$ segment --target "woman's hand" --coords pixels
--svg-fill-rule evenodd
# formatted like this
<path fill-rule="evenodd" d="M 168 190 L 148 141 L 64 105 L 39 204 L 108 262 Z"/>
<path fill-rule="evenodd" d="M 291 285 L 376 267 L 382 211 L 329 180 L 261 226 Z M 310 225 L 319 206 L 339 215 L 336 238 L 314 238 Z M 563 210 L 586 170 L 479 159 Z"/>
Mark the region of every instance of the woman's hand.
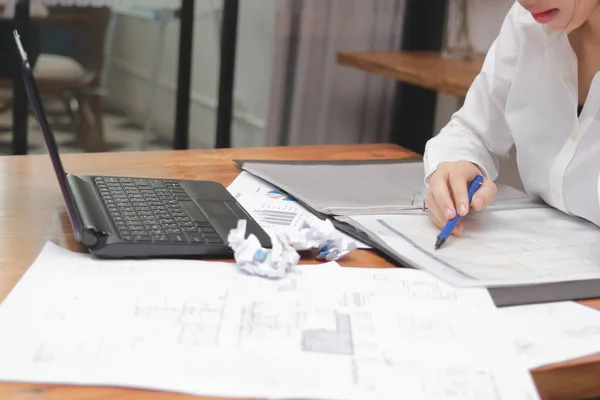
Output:
<path fill-rule="evenodd" d="M 467 161 L 459 161 L 455 162 L 440 163 L 430 178 L 426 199 L 430 218 L 439 229 L 443 229 L 447 221 L 455 217 L 457 209 L 461 217 L 465 216 L 469 211 L 468 186 L 473 179 L 483 172 L 474 164 Z M 475 211 L 481 211 L 492 202 L 496 195 L 497 191 L 496 185 L 486 177 L 482 185 L 473 196 L 471 206 Z M 459 222 L 453 232 L 454 235 L 460 235 L 463 226 Z"/>

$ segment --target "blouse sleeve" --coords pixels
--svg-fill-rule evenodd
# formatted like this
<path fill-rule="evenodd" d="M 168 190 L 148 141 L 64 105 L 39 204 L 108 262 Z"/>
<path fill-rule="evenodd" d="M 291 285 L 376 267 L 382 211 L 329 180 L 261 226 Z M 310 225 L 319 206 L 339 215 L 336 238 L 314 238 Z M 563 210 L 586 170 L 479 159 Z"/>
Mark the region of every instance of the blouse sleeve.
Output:
<path fill-rule="evenodd" d="M 476 163 L 488 179 L 495 180 L 498 175 L 499 157 L 506 157 L 514 142 L 506 122 L 504 112 L 507 98 L 516 64 L 519 51 L 519 35 L 518 20 L 521 6 L 516 2 L 506 16 L 499 34 L 494 41 L 487 54 L 480 72 L 468 90 L 463 106 L 452 117 L 448 124 L 435 136 L 427 142 L 424 154 L 424 163 L 426 184 L 440 162 L 450 162 L 464 160 Z"/>

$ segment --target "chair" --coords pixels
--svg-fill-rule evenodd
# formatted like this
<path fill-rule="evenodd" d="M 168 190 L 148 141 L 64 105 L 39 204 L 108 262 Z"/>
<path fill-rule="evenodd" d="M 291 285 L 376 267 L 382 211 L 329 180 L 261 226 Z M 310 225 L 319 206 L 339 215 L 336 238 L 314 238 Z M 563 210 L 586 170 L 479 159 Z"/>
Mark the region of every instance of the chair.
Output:
<path fill-rule="evenodd" d="M 100 78 L 102 73 L 104 58 L 104 38 L 110 12 L 107 8 L 59 7 L 51 7 L 47 17 L 37 19 L 38 23 L 74 31 L 73 40 L 74 58 L 49 54 L 40 54 L 33 71 L 41 95 L 45 97 L 52 96 L 59 98 L 70 116 L 79 142 L 85 152 L 102 152 L 108 150 L 104 138 L 102 97 L 104 93 L 100 87 Z M 12 79 L 0 79 L 0 88 L 4 91 L 12 91 Z M 11 105 L 11 100 L 7 99 L 0 107 L 0 111 L 6 111 Z"/>

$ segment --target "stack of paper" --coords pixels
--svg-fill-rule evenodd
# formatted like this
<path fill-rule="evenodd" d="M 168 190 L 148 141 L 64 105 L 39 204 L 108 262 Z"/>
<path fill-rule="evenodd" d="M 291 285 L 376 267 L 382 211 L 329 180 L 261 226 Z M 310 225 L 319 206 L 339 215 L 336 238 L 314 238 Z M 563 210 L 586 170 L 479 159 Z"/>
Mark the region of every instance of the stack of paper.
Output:
<path fill-rule="evenodd" d="M 301 225 L 303 221 L 310 221 L 318 218 L 293 198 L 265 181 L 246 172 L 242 172 L 232 183 L 227 189 L 253 218 L 254 218 L 261 227 L 267 231 L 284 231 L 292 229 L 298 229 Z M 350 238 L 357 243 L 358 247 L 365 249 L 370 247 L 353 238 Z"/>
<path fill-rule="evenodd" d="M 136 387 L 211 396 L 331 399 L 529 399 L 539 398 L 529 373 L 517 358 L 488 293 L 481 289 L 455 289 L 417 270 L 340 268 L 335 264 L 299 267 L 283 280 L 271 280 L 243 274 L 233 264 L 175 260 L 116 261 L 96 260 L 49 244 L 0 307 L 0 380 Z"/>
<path fill-rule="evenodd" d="M 559 302 L 553 303 L 500 308 L 501 317 L 505 319 L 505 323 L 516 350 L 522 362 L 529 368 L 534 368 L 549 364 L 565 361 L 600 352 L 600 312 L 588 307 L 572 302 Z"/>

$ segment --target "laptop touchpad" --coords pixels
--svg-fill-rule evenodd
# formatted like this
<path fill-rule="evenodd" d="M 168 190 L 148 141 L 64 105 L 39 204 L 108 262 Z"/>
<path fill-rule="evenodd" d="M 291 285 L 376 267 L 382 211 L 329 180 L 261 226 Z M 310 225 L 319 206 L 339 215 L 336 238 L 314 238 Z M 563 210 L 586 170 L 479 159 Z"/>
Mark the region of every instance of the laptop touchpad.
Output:
<path fill-rule="evenodd" d="M 196 200 L 205 213 L 212 218 L 217 219 L 237 219 L 236 215 L 230 209 L 224 201 L 198 200 Z"/>

